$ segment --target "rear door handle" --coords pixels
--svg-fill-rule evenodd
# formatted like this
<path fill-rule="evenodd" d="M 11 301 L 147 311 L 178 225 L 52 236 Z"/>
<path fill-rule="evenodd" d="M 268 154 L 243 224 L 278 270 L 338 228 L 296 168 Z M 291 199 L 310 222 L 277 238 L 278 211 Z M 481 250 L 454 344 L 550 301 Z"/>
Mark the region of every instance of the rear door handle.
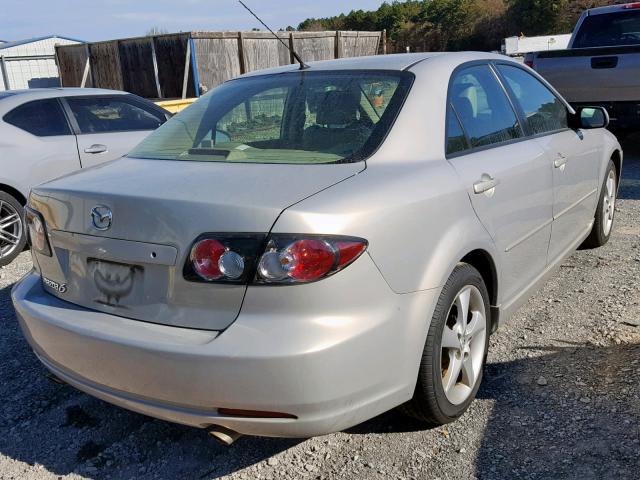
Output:
<path fill-rule="evenodd" d="M 557 168 L 563 169 L 565 165 L 567 162 L 567 158 L 566 156 L 562 154 L 558 154 L 558 156 L 554 161 L 554 167 Z"/>
<path fill-rule="evenodd" d="M 107 152 L 107 147 L 106 145 L 98 144 L 94 144 L 89 147 L 84 149 L 84 152 L 90 154 L 95 154 Z"/>
<path fill-rule="evenodd" d="M 492 190 L 499 184 L 499 180 L 495 179 L 487 174 L 483 174 L 480 180 L 476 181 L 473 185 L 473 189 L 475 194 L 488 193 Z"/>

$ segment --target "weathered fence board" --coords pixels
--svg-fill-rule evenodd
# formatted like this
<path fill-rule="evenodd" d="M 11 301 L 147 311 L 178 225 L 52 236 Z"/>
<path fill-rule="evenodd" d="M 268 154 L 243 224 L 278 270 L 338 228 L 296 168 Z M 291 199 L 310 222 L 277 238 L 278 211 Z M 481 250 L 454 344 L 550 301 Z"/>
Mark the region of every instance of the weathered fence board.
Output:
<path fill-rule="evenodd" d="M 182 96 L 186 65 L 188 69 L 186 96 L 195 96 L 245 72 L 291 64 L 295 61 L 287 46 L 292 46 L 305 62 L 345 57 L 378 54 L 381 32 L 342 32 L 277 32 L 285 46 L 268 32 L 190 32 L 117 40 L 74 46 L 58 46 L 57 51 L 62 86 L 81 86 L 84 71 L 88 73 L 85 85 L 124 90 L 149 98 L 177 98 Z M 87 65 L 87 53 L 90 60 Z"/>
<path fill-rule="evenodd" d="M 90 57 L 90 63 L 93 79 L 93 83 L 101 88 L 105 88 L 119 90 L 123 90 L 124 88 L 117 42 L 101 42 L 89 45 Z"/>
<path fill-rule="evenodd" d="M 55 48 L 56 49 L 60 74 L 60 81 L 63 86 L 70 86 L 77 87 L 81 85 L 84 71 L 87 61 L 87 47 L 83 44 Z M 90 72 L 85 86 L 90 87 L 93 85 Z"/>
<path fill-rule="evenodd" d="M 224 82 L 241 74 L 241 68 L 240 59 L 238 53 L 238 44 L 239 40 L 236 34 L 236 38 L 194 38 L 195 53 L 198 75 L 199 89 L 201 85 L 206 90 L 210 89 Z"/>
<path fill-rule="evenodd" d="M 187 44 L 190 40 L 188 34 L 178 34 L 174 35 L 166 35 L 155 37 L 154 41 L 158 66 L 159 84 L 160 84 L 163 98 L 176 98 L 181 97 L 185 66 L 185 57 L 187 50 Z M 189 75 L 191 81 L 188 84 L 191 88 L 187 90 L 187 96 L 194 96 L 193 79 L 192 73 Z"/>

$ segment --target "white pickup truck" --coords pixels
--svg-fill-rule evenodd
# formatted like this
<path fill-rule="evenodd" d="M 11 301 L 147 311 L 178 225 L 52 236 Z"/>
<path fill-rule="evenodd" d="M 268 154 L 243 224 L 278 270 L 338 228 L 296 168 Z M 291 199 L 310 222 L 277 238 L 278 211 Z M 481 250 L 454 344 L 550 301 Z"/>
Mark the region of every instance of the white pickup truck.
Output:
<path fill-rule="evenodd" d="M 561 50 L 530 53 L 525 56 L 525 63 L 542 75 L 574 106 L 603 106 L 609 111 L 612 129 L 621 132 L 640 129 L 640 2 L 589 9 L 582 14 L 574 30 L 567 49 Z"/>

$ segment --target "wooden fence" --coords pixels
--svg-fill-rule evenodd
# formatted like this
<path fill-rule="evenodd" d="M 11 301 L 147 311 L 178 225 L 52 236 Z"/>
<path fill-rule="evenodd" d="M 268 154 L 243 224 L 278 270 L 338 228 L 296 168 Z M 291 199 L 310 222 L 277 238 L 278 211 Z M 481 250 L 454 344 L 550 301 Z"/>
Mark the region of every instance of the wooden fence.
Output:
<path fill-rule="evenodd" d="M 66 87 L 92 87 L 124 90 L 148 98 L 180 98 L 193 97 L 243 73 L 273 67 L 296 63 L 288 48 L 267 32 L 187 32 L 182 33 L 115 40 L 80 45 L 60 46 L 55 49 L 62 85 Z M 284 43 L 292 47 L 305 62 L 377 54 L 380 48 L 381 32 L 338 31 L 334 32 L 277 32 Z"/>

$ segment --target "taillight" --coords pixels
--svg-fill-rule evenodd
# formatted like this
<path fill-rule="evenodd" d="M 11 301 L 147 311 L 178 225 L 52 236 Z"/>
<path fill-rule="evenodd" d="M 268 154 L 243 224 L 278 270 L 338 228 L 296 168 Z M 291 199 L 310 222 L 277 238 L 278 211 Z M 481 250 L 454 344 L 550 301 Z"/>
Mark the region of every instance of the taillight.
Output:
<path fill-rule="evenodd" d="M 47 236 L 46 226 L 43 218 L 41 214 L 29 207 L 25 207 L 25 222 L 27 226 L 28 234 L 28 241 L 32 249 L 46 256 L 52 256 L 51 250 Z"/>
<path fill-rule="evenodd" d="M 191 248 L 190 254 L 184 269 L 184 275 L 187 280 L 223 283 L 289 284 L 312 282 L 334 274 L 356 260 L 367 248 L 367 240 L 351 237 L 277 234 L 271 235 L 265 245 L 265 236 L 260 234 L 207 234 L 198 238 Z"/>
<path fill-rule="evenodd" d="M 625 9 L 636 9 L 640 8 L 640 2 L 632 2 L 634 3 L 630 3 L 622 5 L 622 8 Z"/>
<path fill-rule="evenodd" d="M 256 277 L 257 283 L 304 283 L 318 280 L 333 274 L 347 266 L 360 256 L 368 247 L 365 239 L 346 237 L 316 236 L 271 235 L 266 250 L 261 257 L 258 266 Z"/>
<path fill-rule="evenodd" d="M 235 283 L 247 283 L 252 277 L 255 271 L 255 260 L 260 253 L 266 236 L 262 234 L 206 234 L 198 238 L 194 243 L 191 249 L 190 254 L 184 269 L 184 275 L 186 279 L 196 281 Z"/>
<path fill-rule="evenodd" d="M 533 60 L 525 60 L 524 63 L 527 66 L 533 69 L 534 68 L 534 64 Z"/>

